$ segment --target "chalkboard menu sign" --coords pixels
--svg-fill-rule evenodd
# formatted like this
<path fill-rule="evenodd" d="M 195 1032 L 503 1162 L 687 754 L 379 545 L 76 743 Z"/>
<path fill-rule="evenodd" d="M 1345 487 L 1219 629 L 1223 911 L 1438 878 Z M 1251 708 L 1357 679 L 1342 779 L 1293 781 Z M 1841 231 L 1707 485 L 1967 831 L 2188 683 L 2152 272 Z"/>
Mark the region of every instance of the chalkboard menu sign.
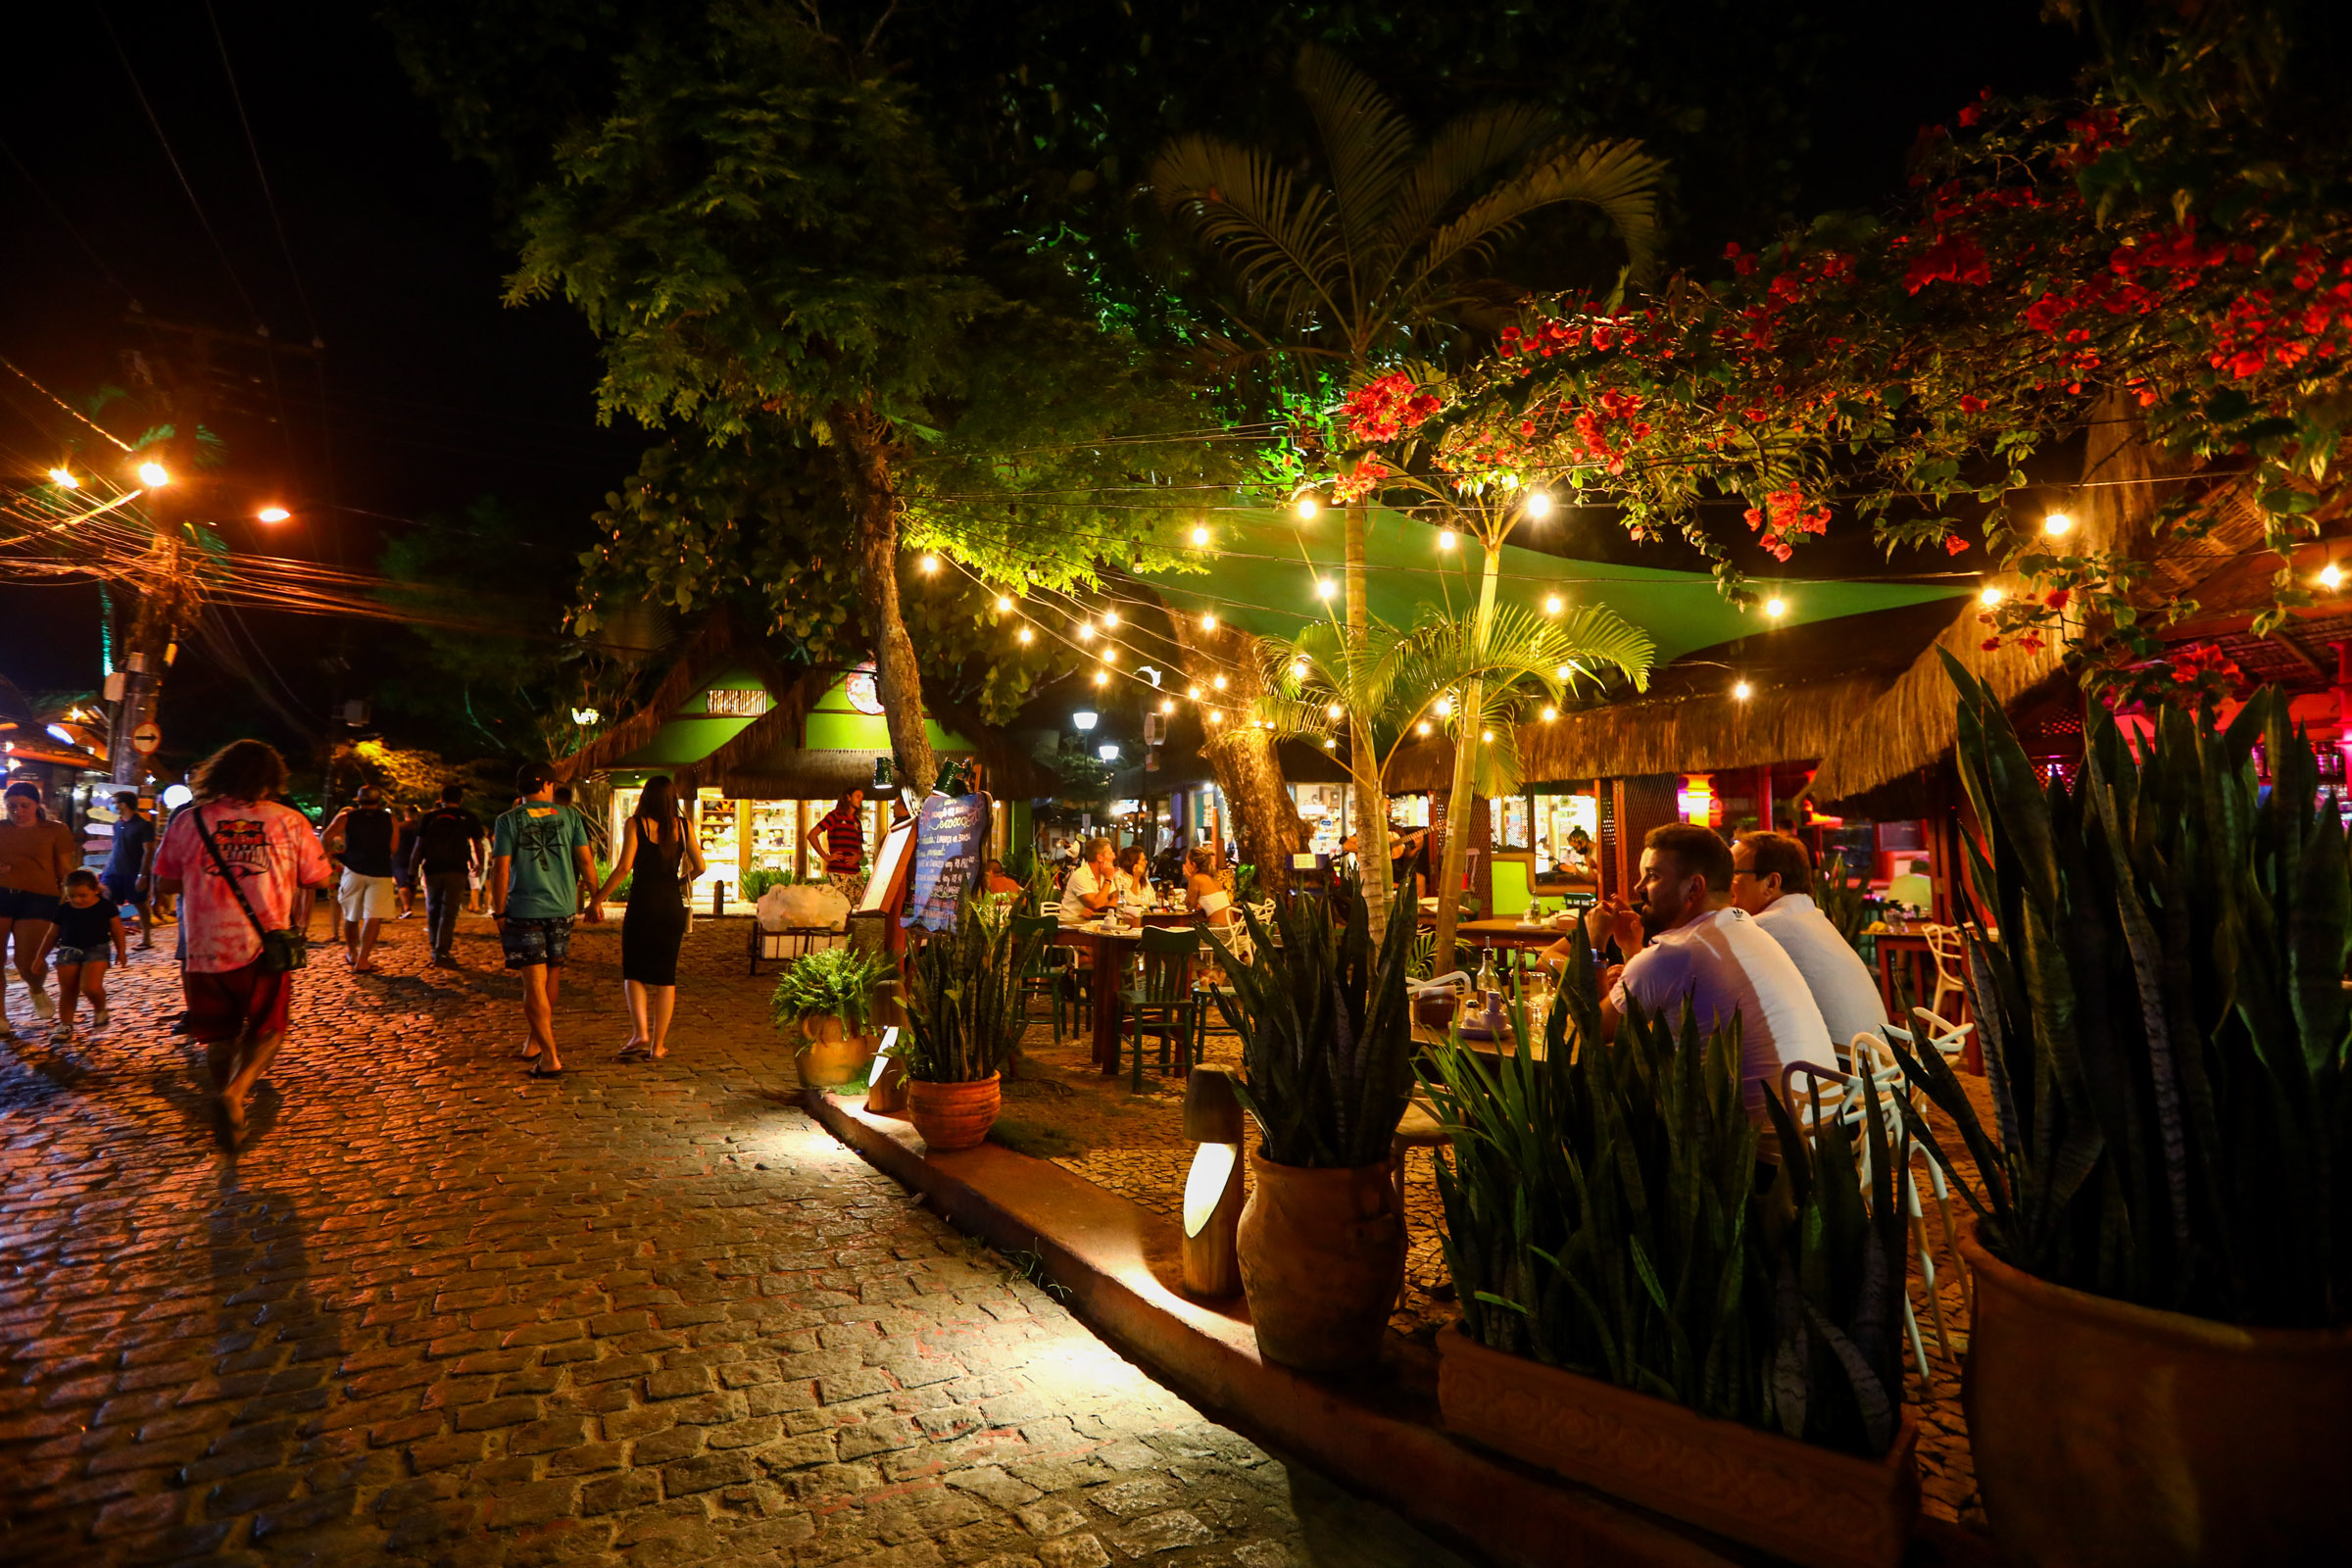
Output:
<path fill-rule="evenodd" d="M 924 801 L 917 818 L 913 862 L 902 925 L 942 932 L 955 927 L 957 904 L 966 881 L 977 876 L 990 821 L 991 797 L 983 791 L 953 798 L 935 794 Z"/>

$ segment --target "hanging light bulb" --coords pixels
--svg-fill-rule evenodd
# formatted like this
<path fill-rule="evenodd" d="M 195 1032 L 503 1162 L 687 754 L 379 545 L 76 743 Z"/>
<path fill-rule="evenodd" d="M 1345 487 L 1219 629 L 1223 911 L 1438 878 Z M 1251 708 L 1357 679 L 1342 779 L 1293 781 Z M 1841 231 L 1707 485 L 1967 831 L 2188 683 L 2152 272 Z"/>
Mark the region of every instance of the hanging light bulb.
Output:
<path fill-rule="evenodd" d="M 1096 629 L 1092 621 L 1082 621 L 1077 628 L 1077 637 L 1083 642 L 1092 640 L 1096 633 Z"/>
<path fill-rule="evenodd" d="M 1019 627 L 1016 635 L 1019 643 L 1026 645 L 1032 643 L 1034 634 L 1032 629 L 1027 623 Z"/>
<path fill-rule="evenodd" d="M 1201 617 L 1200 624 L 1203 632 L 1213 632 L 1217 629 L 1218 623 L 1217 617 L 1212 613 L 1204 613 Z"/>
<path fill-rule="evenodd" d="M 1299 496 L 1295 504 L 1294 513 L 1300 521 L 1311 520 L 1316 516 L 1320 509 L 1318 498 L 1311 492 Z"/>
<path fill-rule="evenodd" d="M 1010 612 L 1013 608 L 1013 602 L 1009 596 L 1000 595 L 995 602 L 996 612 L 1001 614 Z"/>
<path fill-rule="evenodd" d="M 1733 693 L 1736 700 L 1742 701 L 1748 700 L 1752 694 L 1752 687 L 1748 681 L 1743 679 L 1734 684 Z"/>
<path fill-rule="evenodd" d="M 1542 720 L 1546 723 L 1554 721 L 1558 717 L 1556 708 L 1547 705 L 1542 710 L 1541 716 Z"/>
<path fill-rule="evenodd" d="M 1561 597 L 1555 594 L 1546 597 L 1544 604 L 1544 611 L 1547 614 L 1554 615 L 1561 613 L 1564 608 L 1564 603 Z"/>
<path fill-rule="evenodd" d="M 1221 724 L 1224 720 L 1224 716 L 1221 710 L 1212 709 L 1208 711 L 1207 719 L 1210 724 Z"/>
<path fill-rule="evenodd" d="M 1432 726 L 1426 719 L 1416 722 L 1416 733 L 1422 736 L 1428 736 L 1432 731 Z"/>
<path fill-rule="evenodd" d="M 1322 743 L 1324 749 L 1329 750 L 1336 749 L 1336 738 L 1330 737 L 1326 737 Z"/>
<path fill-rule="evenodd" d="M 161 463 L 150 461 L 138 465 L 137 473 L 142 483 L 151 488 L 158 488 L 167 485 L 171 480 L 171 473 Z"/>
<path fill-rule="evenodd" d="M 1573 665 L 1563 664 L 1556 667 L 1555 672 L 1555 678 L 1565 681 L 1573 678 L 1574 670 Z"/>
<path fill-rule="evenodd" d="M 1490 744 L 1495 739 L 1492 730 L 1482 730 L 1481 735 L 1481 739 L 1482 743 Z"/>
<path fill-rule="evenodd" d="M 1763 607 L 1764 612 L 1770 618 L 1777 619 L 1787 614 L 1788 605 L 1784 599 L 1778 596 L 1768 598 Z"/>
<path fill-rule="evenodd" d="M 1105 646 L 1100 653 L 1101 660 L 1107 664 L 1116 662 L 1117 651 L 1114 647 Z"/>
<path fill-rule="evenodd" d="M 1453 703 L 1450 695 L 1443 695 L 1438 698 L 1433 706 L 1436 713 L 1441 717 L 1450 716 L 1453 710 Z"/>
<path fill-rule="evenodd" d="M 1334 597 L 1337 591 L 1337 584 L 1330 578 L 1319 578 L 1315 585 L 1315 592 L 1318 599 L 1327 601 Z"/>
<path fill-rule="evenodd" d="M 931 554 L 925 554 L 920 559 L 919 564 L 922 571 L 927 574 L 935 573 L 939 568 L 940 564 L 938 556 Z"/>
<path fill-rule="evenodd" d="M 2045 535 L 2053 538 L 2060 537 L 2070 532 L 2075 523 L 2069 514 L 2061 511 L 2054 511 L 2044 515 L 2043 530 Z"/>
<path fill-rule="evenodd" d="M 1120 616 L 1114 607 L 1104 611 L 1102 617 L 1103 623 L 1107 628 L 1119 624 Z"/>
<path fill-rule="evenodd" d="M 1200 687 L 1197 684 L 1188 686 L 1187 697 L 1191 700 L 1198 701 L 1200 696 Z"/>
<path fill-rule="evenodd" d="M 1981 590 L 1978 596 L 1979 604 L 1987 609 L 1997 607 L 2006 597 L 2004 590 L 1997 586 L 1987 585 Z"/>
<path fill-rule="evenodd" d="M 1454 530 L 1450 528 L 1443 528 L 1439 531 L 1438 538 L 1439 548 L 1444 551 L 1450 551 L 1455 547 L 1457 537 Z"/>
<path fill-rule="evenodd" d="M 79 488 L 80 480 L 68 468 L 61 466 L 50 469 L 48 476 L 53 483 L 63 489 L 72 490 Z"/>
<path fill-rule="evenodd" d="M 1301 658 L 1294 660 L 1291 665 L 1291 675 L 1296 680 L 1303 680 L 1308 672 L 1308 665 L 1305 660 Z"/>
<path fill-rule="evenodd" d="M 2317 573 L 2319 584 L 2331 591 L 2339 587 L 2343 579 L 2343 571 L 2331 561 Z"/>
<path fill-rule="evenodd" d="M 1523 505 L 1524 512 L 1529 517 L 1540 520 L 1549 515 L 1552 509 L 1552 500 L 1548 493 L 1539 489 L 1530 493 Z"/>
<path fill-rule="evenodd" d="M 1205 526 L 1196 526 L 1192 531 L 1191 538 L 1193 544 L 1197 547 L 1206 547 L 1210 541 L 1210 532 Z"/>
<path fill-rule="evenodd" d="M 1212 677 L 1212 688 L 1221 691 L 1227 688 L 1227 677 L 1220 673 Z"/>
<path fill-rule="evenodd" d="M 1335 701 L 1328 704 L 1326 708 L 1326 716 L 1333 720 L 1337 720 L 1343 716 L 1344 710 L 1341 704 Z"/>
<path fill-rule="evenodd" d="M 1176 704 L 1173 699 L 1163 699 L 1159 706 L 1160 714 L 1167 715 L 1174 713 Z"/>
<path fill-rule="evenodd" d="M 1109 677 L 1107 671 L 1098 670 L 1094 676 L 1094 684 L 1100 687 L 1107 684 Z"/>

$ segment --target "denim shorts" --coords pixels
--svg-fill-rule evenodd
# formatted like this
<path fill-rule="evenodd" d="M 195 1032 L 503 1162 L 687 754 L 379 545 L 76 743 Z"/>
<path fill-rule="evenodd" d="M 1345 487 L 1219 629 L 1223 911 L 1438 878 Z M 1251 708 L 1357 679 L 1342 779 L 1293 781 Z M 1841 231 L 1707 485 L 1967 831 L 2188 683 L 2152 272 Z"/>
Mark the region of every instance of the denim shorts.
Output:
<path fill-rule="evenodd" d="M 86 948 L 77 948 L 60 945 L 52 948 L 49 957 L 54 967 L 75 966 L 90 963 L 108 963 L 112 961 L 111 947 L 103 944 Z"/>
<path fill-rule="evenodd" d="M 500 935 L 507 969 L 517 969 L 541 965 L 562 966 L 566 960 L 573 920 L 562 917 L 538 918 L 519 918 L 509 916 L 500 922 Z"/>
<path fill-rule="evenodd" d="M 0 919 L 54 922 L 61 901 L 60 896 L 19 889 L 0 887 Z"/>

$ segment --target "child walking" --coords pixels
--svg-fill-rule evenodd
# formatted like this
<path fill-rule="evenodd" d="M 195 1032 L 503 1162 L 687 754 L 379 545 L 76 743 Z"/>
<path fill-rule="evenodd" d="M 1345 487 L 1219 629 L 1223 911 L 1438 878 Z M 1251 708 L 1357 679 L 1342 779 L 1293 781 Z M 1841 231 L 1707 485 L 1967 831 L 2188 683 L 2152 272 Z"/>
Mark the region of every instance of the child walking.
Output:
<path fill-rule="evenodd" d="M 73 1041 L 78 997 L 86 995 L 92 1003 L 91 1028 L 104 1028 L 110 1019 L 103 982 L 108 967 L 110 943 L 115 962 L 127 961 L 126 933 L 117 906 L 103 898 L 99 875 L 84 868 L 70 871 L 63 880 L 61 903 L 56 916 L 52 961 L 58 977 L 60 1015 L 51 1037 L 61 1045 Z"/>

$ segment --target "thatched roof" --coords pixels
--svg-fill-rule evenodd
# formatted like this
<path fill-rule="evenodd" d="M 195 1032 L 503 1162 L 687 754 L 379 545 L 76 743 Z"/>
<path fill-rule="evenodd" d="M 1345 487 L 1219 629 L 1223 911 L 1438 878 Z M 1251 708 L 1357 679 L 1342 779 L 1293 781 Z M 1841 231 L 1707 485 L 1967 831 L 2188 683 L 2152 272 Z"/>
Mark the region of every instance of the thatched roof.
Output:
<path fill-rule="evenodd" d="M 783 670 L 755 637 L 742 635 L 733 616 L 723 604 L 715 607 L 678 649 L 663 679 L 636 709 L 573 754 L 553 763 L 560 780 L 574 780 L 614 766 L 619 760 L 651 743 L 691 695 L 731 664 L 749 668 L 776 699 L 771 710 L 743 733 L 760 728 L 785 703 L 783 694 L 796 685 L 796 678 Z M 799 719 L 796 715 L 786 733 L 797 735 Z"/>
<path fill-rule="evenodd" d="M 1866 675 L 1800 686 L 1763 689 L 1744 702 L 1721 693 L 1614 704 L 1517 727 L 1524 778 L 1536 782 L 1737 769 L 1815 759 L 1886 686 L 1886 676 Z M 1387 788 L 1397 793 L 1443 790 L 1451 779 L 1451 743 L 1435 739 L 1398 751 L 1387 770 Z"/>
<path fill-rule="evenodd" d="M 2077 523 L 2064 548 L 2072 555 L 2118 551 L 2151 564 L 2149 573 L 2132 591 L 2133 602 L 2146 609 L 2195 594 L 2198 586 L 2262 543 L 2264 522 L 2239 480 L 2217 480 L 2203 507 L 2215 525 L 2199 538 L 2156 537 L 2149 524 L 2164 502 L 2179 494 L 2182 486 L 2150 481 L 2193 475 L 2195 467 L 2171 462 L 2143 440 L 2120 404 L 2102 404 L 2088 433 L 2083 486 L 2065 504 Z M 2054 642 L 2034 653 L 2005 637 L 1998 649 L 1985 650 L 1988 630 L 1973 612 L 1963 614 L 1825 751 L 1810 793 L 1817 806 L 1850 802 L 1938 763 L 1955 746 L 1957 715 L 1954 693 L 1937 650 L 1949 652 L 2010 707 L 2064 678 L 2061 648 Z M 2016 577 L 1989 577 L 1986 582 L 2010 592 L 2026 591 Z"/>
<path fill-rule="evenodd" d="M 776 700 L 770 710 L 692 768 L 676 770 L 682 778 L 691 772 L 704 784 L 717 785 L 729 798 L 764 800 L 833 798 L 853 788 L 871 788 L 874 753 L 829 749 L 804 749 L 799 745 L 802 721 L 839 674 L 837 670 L 811 671 Z M 950 734 L 969 740 L 971 755 L 985 766 L 984 786 L 999 799 L 1036 799 L 1054 795 L 1060 788 L 1057 774 L 1027 752 L 1015 736 L 984 724 L 975 711 L 951 704 L 930 705 L 930 717 Z"/>

